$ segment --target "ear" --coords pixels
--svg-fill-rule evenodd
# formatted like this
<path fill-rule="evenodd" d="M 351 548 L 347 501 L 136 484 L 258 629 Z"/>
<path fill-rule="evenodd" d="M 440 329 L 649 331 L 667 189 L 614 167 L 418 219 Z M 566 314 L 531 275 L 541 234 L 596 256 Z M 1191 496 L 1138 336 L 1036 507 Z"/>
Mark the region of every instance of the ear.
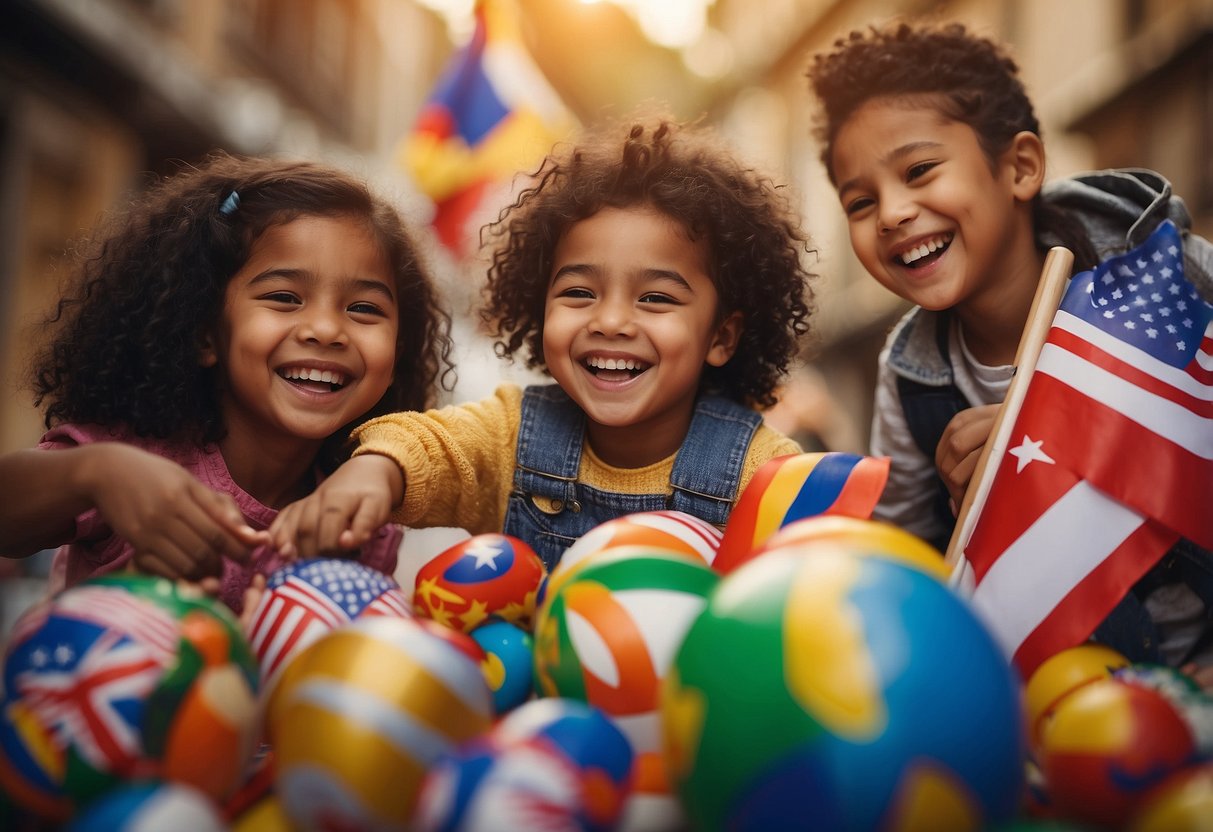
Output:
<path fill-rule="evenodd" d="M 719 368 L 729 361 L 737 349 L 744 326 L 744 319 L 741 311 L 734 311 L 725 318 L 718 326 L 714 334 L 705 359 L 706 363 Z"/>
<path fill-rule="evenodd" d="M 203 335 L 200 340 L 198 358 L 198 362 L 201 367 L 207 368 L 216 366 L 218 363 L 218 353 L 214 341 L 214 337 L 209 333 Z"/>
<path fill-rule="evenodd" d="M 1022 131 L 1016 134 L 1004 156 L 1005 162 L 1009 166 L 1012 177 L 1012 194 L 1018 201 L 1029 202 L 1037 196 L 1043 185 L 1045 173 L 1045 152 L 1042 140 L 1037 134 L 1029 131 Z"/>

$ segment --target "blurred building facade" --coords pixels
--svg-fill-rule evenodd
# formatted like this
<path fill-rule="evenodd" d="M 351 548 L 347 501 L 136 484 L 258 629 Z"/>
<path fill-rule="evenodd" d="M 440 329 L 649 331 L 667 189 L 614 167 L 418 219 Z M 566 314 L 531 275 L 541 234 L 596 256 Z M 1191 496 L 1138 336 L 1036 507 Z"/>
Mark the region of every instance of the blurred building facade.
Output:
<path fill-rule="evenodd" d="M 445 20 L 413 0 L 5 0 L 0 15 L 0 452 L 33 444 L 42 428 L 21 385 L 31 325 L 55 298 L 64 247 L 152 175 L 167 173 L 216 149 L 322 158 L 350 166 L 399 196 L 406 212 L 423 218 L 428 206 L 405 178 L 394 154 L 453 47 Z M 837 449 L 864 450 L 878 348 L 904 306 L 865 274 L 850 251 L 843 215 L 818 159 L 805 69 L 810 55 L 850 30 L 901 15 L 961 20 L 1011 45 L 1041 118 L 1053 177 L 1101 166 L 1144 166 L 1162 171 L 1187 201 L 1201 234 L 1213 229 L 1213 0 L 717 0 L 708 7 L 705 35 L 681 52 L 648 43 L 631 19 L 611 3 L 584 4 L 575 0 L 520 0 L 524 34 L 538 64 L 582 122 L 625 114 L 638 104 L 656 102 L 680 117 L 706 116 L 749 156 L 793 188 L 818 249 L 819 307 L 806 377 L 822 380 L 852 429 L 838 433 Z"/>

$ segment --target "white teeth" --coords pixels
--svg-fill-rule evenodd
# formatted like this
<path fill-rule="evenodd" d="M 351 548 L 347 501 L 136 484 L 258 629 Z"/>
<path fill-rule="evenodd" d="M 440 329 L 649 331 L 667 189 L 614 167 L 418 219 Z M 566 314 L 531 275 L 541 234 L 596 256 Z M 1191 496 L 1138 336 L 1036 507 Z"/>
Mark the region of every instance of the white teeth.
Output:
<path fill-rule="evenodd" d="M 595 369 L 606 370 L 626 370 L 630 371 L 644 368 L 643 363 L 632 359 L 607 359 L 595 357 L 590 357 L 586 362 L 589 366 Z"/>
<path fill-rule="evenodd" d="M 346 376 L 339 372 L 324 370 L 294 367 L 283 370 L 282 375 L 288 379 L 342 385 L 346 383 Z"/>
<path fill-rule="evenodd" d="M 905 265 L 908 265 L 947 245 L 951 239 L 950 235 L 946 235 L 931 239 L 901 254 L 900 258 Z"/>

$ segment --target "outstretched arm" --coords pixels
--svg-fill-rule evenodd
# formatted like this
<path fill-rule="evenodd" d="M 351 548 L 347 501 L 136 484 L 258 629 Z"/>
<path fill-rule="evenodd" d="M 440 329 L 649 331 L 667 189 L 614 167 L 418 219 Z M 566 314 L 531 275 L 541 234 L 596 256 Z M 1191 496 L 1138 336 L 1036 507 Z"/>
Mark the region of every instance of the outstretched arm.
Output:
<path fill-rule="evenodd" d="M 152 574 L 193 579 L 219 573 L 222 555 L 242 561 L 252 548 L 267 541 L 268 535 L 250 528 L 231 497 L 206 487 L 175 462 L 123 443 L 103 442 L 58 450 L 29 449 L 0 456 L 0 539 L 5 557 L 21 557 L 68 542 L 74 537 L 76 516 L 95 507 L 114 533 L 132 544 L 136 568 Z"/>
<path fill-rule="evenodd" d="M 357 549 L 369 540 L 373 533 L 390 519 L 392 511 L 404 499 L 405 475 L 392 459 L 371 452 L 346 461 L 310 495 L 282 509 L 269 528 L 271 542 L 286 557 L 309 558 Z"/>

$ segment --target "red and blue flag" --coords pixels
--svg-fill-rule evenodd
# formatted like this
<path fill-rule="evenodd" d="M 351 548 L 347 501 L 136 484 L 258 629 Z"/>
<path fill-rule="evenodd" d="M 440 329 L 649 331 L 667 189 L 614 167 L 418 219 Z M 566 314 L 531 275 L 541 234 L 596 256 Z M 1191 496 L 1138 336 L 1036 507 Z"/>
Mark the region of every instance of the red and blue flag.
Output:
<path fill-rule="evenodd" d="M 1184 276 L 1182 237 L 1174 224 L 1166 220 L 1142 245 L 1073 278 L 1056 314 L 991 488 L 964 552 L 976 580 L 972 599 L 1026 675 L 1051 654 L 1085 640 L 1132 586 L 1181 536 L 1213 548 L 1213 516 L 1207 498 L 1213 491 L 1213 310 Z"/>
<path fill-rule="evenodd" d="M 574 125 L 570 115 L 526 52 L 512 15 L 516 10 L 501 0 L 481 0 L 475 8 L 475 31 L 470 41 L 454 55 L 423 107 L 402 151 L 404 165 L 422 190 L 435 203 L 433 225 L 443 245 L 458 255 L 467 253 L 471 222 L 491 193 L 521 171 L 531 168 Z"/>

